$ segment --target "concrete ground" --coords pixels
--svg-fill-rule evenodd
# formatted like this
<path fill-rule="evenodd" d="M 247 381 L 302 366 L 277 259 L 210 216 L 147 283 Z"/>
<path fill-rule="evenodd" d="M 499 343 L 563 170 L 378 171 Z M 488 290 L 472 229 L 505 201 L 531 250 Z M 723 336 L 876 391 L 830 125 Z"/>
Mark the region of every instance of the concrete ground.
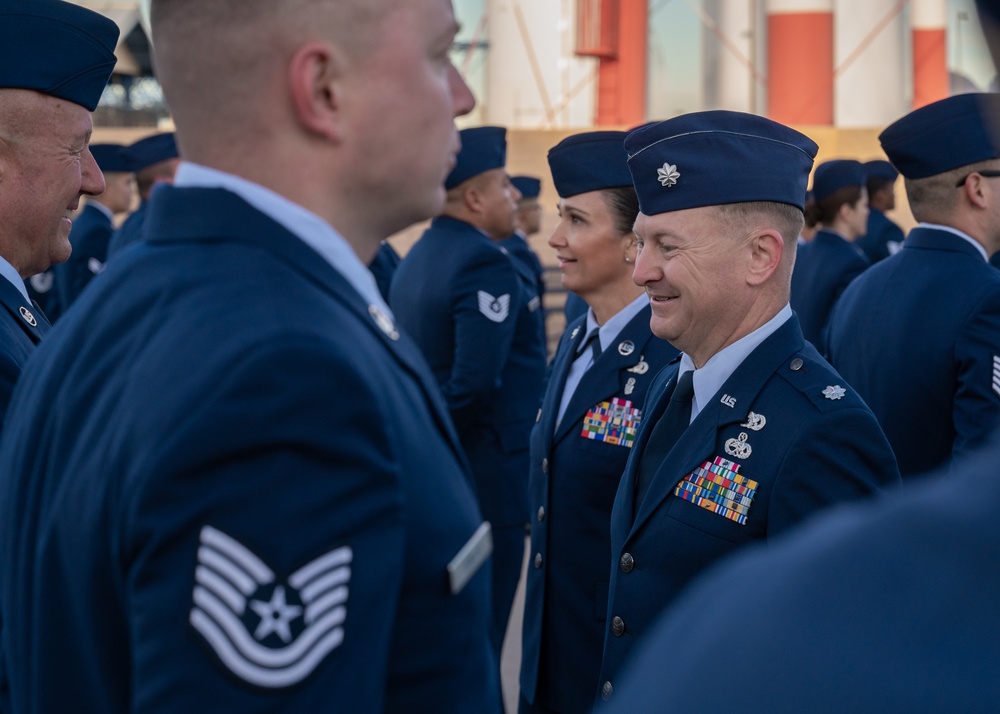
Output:
<path fill-rule="evenodd" d="M 524 611 L 525 585 L 530 539 L 526 537 L 525 548 L 525 555 L 522 565 L 522 573 L 515 596 L 501 655 L 501 680 L 506 714 L 516 714 L 518 705 L 519 687 L 519 674 L 521 658 L 521 631 Z"/>

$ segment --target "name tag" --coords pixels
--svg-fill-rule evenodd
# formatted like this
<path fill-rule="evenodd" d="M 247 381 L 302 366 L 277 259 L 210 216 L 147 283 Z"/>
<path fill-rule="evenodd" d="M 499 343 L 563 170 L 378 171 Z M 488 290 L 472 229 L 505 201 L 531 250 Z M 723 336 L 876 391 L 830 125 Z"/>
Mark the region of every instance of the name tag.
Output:
<path fill-rule="evenodd" d="M 447 566 L 451 594 L 458 594 L 472 578 L 491 554 L 493 549 L 491 526 L 489 522 L 483 522 L 469 540 Z"/>

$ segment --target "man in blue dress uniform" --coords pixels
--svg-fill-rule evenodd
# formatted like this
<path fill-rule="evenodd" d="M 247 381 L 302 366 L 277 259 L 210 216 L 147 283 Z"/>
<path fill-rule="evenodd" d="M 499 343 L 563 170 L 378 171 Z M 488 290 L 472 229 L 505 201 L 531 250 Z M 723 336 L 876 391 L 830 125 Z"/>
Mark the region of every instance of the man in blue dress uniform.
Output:
<path fill-rule="evenodd" d="M 541 184 L 538 178 L 531 176 L 513 176 L 510 181 L 520 194 L 515 215 L 515 232 L 501 243 L 511 256 L 529 270 L 536 277 L 536 292 L 540 299 L 545 299 L 544 270 L 538 256 L 527 241 L 529 237 L 538 233 L 541 228 L 541 206 L 539 199 Z"/>
<path fill-rule="evenodd" d="M 812 240 L 798 247 L 791 284 L 790 303 L 800 323 L 804 337 L 822 352 L 825 348 L 824 334 L 832 307 L 850 282 L 863 272 L 869 265 L 868 259 L 853 243 L 864 233 L 868 213 L 864 171 L 861 163 L 853 160 L 835 160 L 825 162 L 816 168 L 812 189 L 815 201 L 815 210 L 821 225 Z"/>
<path fill-rule="evenodd" d="M 156 0 L 151 8 L 156 63 L 185 157 L 174 186 L 160 187 L 150 204 L 144 240 L 116 256 L 38 352 L 22 377 L 0 452 L 0 588 L 14 712 L 443 712 L 497 711 L 496 661 L 489 643 L 489 532 L 480 514 L 464 457 L 435 382 L 414 344 L 398 329 L 365 267 L 386 235 L 439 212 L 458 141 L 453 119 L 475 103 L 448 56 L 457 28 L 450 0 L 345 0 L 337 3 Z"/>
<path fill-rule="evenodd" d="M 114 23 L 93 12 L 68 3 L 36 0 L 0 0 L 0 151 L 0 253 L 0 427 L 22 366 L 49 327 L 45 316 L 31 300 L 24 279 L 45 273 L 52 265 L 66 260 L 70 254 L 71 213 L 77 209 L 82 196 L 101 194 L 105 182 L 88 148 L 92 125 L 91 117 L 115 64 L 114 50 L 119 33 Z M 54 295 L 52 275 L 49 271 L 42 279 L 43 286 Z"/>
<path fill-rule="evenodd" d="M 904 234 L 901 228 L 886 216 L 886 212 L 894 210 L 896 206 L 894 186 L 899 174 L 889 161 L 874 160 L 864 163 L 869 204 L 869 212 L 865 235 L 856 241 L 856 245 L 863 250 L 870 263 L 873 264 L 897 252 L 902 246 Z"/>
<path fill-rule="evenodd" d="M 679 362 L 660 373 L 650 389 L 647 409 L 617 494 L 611 520 L 612 559 L 606 636 L 600 684 L 600 699 L 612 700 L 623 663 L 663 609 L 708 565 L 746 544 L 771 538 L 832 503 L 864 497 L 900 482 L 895 460 L 877 422 L 860 398 L 806 341 L 787 301 L 808 176 L 817 146 L 803 134 L 761 117 L 734 112 L 714 111 L 689 114 L 629 133 L 625 145 L 641 209 L 634 228 L 640 244 L 634 276 L 650 295 L 652 332 L 682 351 Z"/>
<path fill-rule="evenodd" d="M 740 711 L 754 714 L 780 712 L 993 712 L 1000 697 L 1000 684 L 993 665 L 1000 625 L 996 601 L 1000 588 L 1000 571 L 990 565 L 1000 559 L 996 507 L 1000 494 L 996 463 L 1000 443 L 994 435 L 975 455 L 965 455 L 895 498 L 834 510 L 767 549 L 750 549 L 689 589 L 650 637 L 635 663 L 612 710 L 626 714 L 641 714 L 665 711 L 706 713 Z M 1000 2 L 981 0 L 978 5 L 994 57 L 1000 60 Z"/>
<path fill-rule="evenodd" d="M 180 160 L 174 132 L 155 134 L 137 141 L 125 149 L 125 159 L 132 165 L 140 199 L 140 205 L 113 234 L 106 253 L 110 257 L 120 252 L 124 247 L 141 239 L 143 235 L 143 227 L 148 209 L 148 204 L 154 190 L 161 185 L 172 183 Z"/>
<path fill-rule="evenodd" d="M 1000 498 L 997 462 L 1000 440 L 890 499 L 880 499 L 833 509 L 764 548 L 754 547 L 713 569 L 683 594 L 643 642 L 622 680 L 622 696 L 607 710 L 616 714 L 706 714 L 800 712 L 819 714 L 906 712 L 994 712 L 1000 699 L 1000 682 L 995 673 L 995 652 L 1000 623 L 996 602 L 1000 587 L 1000 570 L 990 566 L 1000 558 L 996 506 Z"/>
<path fill-rule="evenodd" d="M 517 192 L 506 175 L 506 130 L 499 127 L 477 127 L 461 131 L 462 149 L 445 185 L 448 191 L 443 213 L 435 219 L 399 266 L 391 288 L 391 305 L 403 329 L 413 337 L 427 359 L 442 390 L 471 466 L 484 516 L 492 525 L 494 538 L 493 642 L 499 654 L 524 556 L 524 529 L 527 522 L 528 442 L 540 398 L 545 369 L 545 347 L 541 338 L 541 312 L 532 274 L 515 263 L 498 243 L 512 233 Z"/>
<path fill-rule="evenodd" d="M 105 179 L 106 189 L 101 195 L 88 198 L 81 213 L 75 218 L 70 238 L 73 249 L 70 259 L 54 268 L 57 291 L 62 309 L 67 309 L 94 277 L 103 271 L 107 258 L 108 245 L 114 230 L 113 220 L 115 215 L 128 211 L 131 206 L 135 191 L 135 181 L 131 166 L 124 153 L 124 147 L 117 144 L 101 144 L 91 146 L 91 151 Z"/>
<path fill-rule="evenodd" d="M 884 150 L 903 175 L 911 209 L 920 224 L 912 230 L 898 253 L 872 267 L 845 291 L 831 318 L 828 340 L 830 361 L 871 407 L 892 445 L 904 477 L 914 476 L 939 466 L 981 442 L 1000 422 L 1000 274 L 988 264 L 988 256 L 1000 249 L 1000 147 L 990 130 L 990 116 L 1000 105 L 996 95 L 968 94 L 945 99 L 912 112 L 888 127 L 879 137 Z"/>

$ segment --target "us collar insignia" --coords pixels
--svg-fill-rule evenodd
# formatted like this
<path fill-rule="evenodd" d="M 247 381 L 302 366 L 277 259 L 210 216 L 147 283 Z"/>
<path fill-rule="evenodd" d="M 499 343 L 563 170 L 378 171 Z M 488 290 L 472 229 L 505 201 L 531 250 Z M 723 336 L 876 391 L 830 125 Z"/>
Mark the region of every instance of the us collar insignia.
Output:
<path fill-rule="evenodd" d="M 33 314 L 25 307 L 21 306 L 19 310 L 22 317 L 30 326 L 35 327 L 38 325 L 37 321 Z"/>
<path fill-rule="evenodd" d="M 838 400 L 842 398 L 846 395 L 846 389 L 838 385 L 833 386 L 828 386 L 822 393 L 827 399 L 834 400 Z"/>
<path fill-rule="evenodd" d="M 677 170 L 677 166 L 666 163 L 657 170 L 658 178 L 662 186 L 668 188 L 677 184 L 680 174 Z"/>

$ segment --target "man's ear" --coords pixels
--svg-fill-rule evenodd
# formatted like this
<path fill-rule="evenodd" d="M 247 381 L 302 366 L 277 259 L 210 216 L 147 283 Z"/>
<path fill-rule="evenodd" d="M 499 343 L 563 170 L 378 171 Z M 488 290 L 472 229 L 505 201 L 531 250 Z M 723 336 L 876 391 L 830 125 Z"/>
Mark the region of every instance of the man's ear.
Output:
<path fill-rule="evenodd" d="M 766 282 L 780 266 L 785 248 L 784 241 L 778 231 L 772 229 L 755 231 L 748 239 L 750 252 L 747 275 L 748 284 L 756 286 Z"/>
<path fill-rule="evenodd" d="M 986 208 L 991 200 L 994 201 L 1000 199 L 1000 195 L 993 191 L 991 186 L 986 179 L 974 172 L 968 176 L 962 188 L 969 203 L 981 209 Z"/>
<path fill-rule="evenodd" d="M 308 132 L 338 143 L 343 139 L 344 107 L 346 88 L 344 79 L 347 62 L 343 53 L 330 44 L 314 42 L 301 47 L 291 59 L 288 70 L 291 105 L 297 121 Z"/>
<path fill-rule="evenodd" d="M 484 195 L 475 181 L 472 181 L 465 189 L 463 193 L 463 203 L 468 211 L 477 214 L 482 211 L 484 203 Z"/>

